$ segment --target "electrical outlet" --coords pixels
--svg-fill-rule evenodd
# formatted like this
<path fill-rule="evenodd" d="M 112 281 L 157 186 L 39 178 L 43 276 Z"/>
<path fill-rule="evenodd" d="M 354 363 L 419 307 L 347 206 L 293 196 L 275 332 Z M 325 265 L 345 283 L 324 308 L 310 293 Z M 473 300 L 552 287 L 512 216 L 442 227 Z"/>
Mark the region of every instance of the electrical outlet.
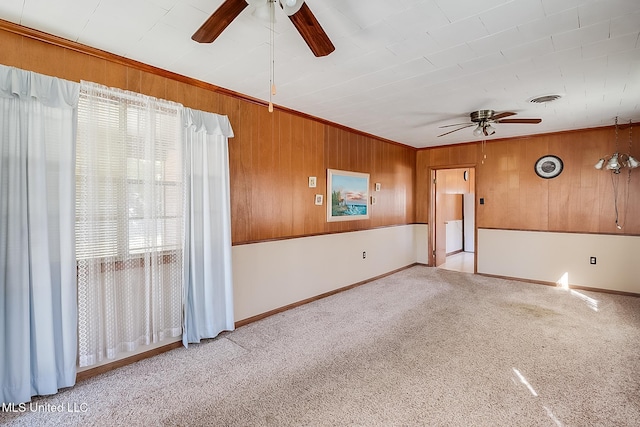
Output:
<path fill-rule="evenodd" d="M 365 259 L 366 259 L 366 251 L 363 251 L 362 254 L 362 258 Z"/>
<path fill-rule="evenodd" d="M 590 264 L 592 265 L 596 265 L 596 257 L 592 256 L 591 258 L 590 256 Z"/>

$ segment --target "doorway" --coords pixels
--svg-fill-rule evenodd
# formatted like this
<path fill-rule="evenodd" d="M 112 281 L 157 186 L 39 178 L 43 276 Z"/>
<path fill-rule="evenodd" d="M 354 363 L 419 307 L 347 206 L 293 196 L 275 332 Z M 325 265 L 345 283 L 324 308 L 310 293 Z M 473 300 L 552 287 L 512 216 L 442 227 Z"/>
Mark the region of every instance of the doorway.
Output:
<path fill-rule="evenodd" d="M 438 169 L 432 171 L 433 184 L 432 189 L 432 220 L 431 234 L 432 256 L 431 265 L 445 269 L 471 273 L 476 272 L 475 261 L 475 167 L 463 167 L 448 169 Z"/>

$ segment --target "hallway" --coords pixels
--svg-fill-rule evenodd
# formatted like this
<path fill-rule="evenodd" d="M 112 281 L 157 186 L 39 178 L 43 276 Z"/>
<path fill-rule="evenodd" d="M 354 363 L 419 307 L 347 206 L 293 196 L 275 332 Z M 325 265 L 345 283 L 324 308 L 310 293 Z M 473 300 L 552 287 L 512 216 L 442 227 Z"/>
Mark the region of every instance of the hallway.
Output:
<path fill-rule="evenodd" d="M 437 268 L 442 268 L 448 270 L 463 272 L 468 273 L 474 273 L 474 252 L 461 252 L 456 254 L 446 257 L 446 261 L 441 265 Z"/>

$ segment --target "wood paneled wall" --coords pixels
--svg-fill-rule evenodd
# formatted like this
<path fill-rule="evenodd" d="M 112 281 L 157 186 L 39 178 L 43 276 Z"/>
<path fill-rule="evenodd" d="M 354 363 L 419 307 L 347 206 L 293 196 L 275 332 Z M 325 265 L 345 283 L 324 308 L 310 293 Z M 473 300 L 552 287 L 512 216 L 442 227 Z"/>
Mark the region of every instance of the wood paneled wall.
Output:
<path fill-rule="evenodd" d="M 235 137 L 230 144 L 232 219 L 233 240 L 237 243 L 363 229 L 414 222 L 414 180 L 415 150 L 369 137 L 278 110 L 271 114 L 262 105 L 248 104 L 238 109 L 241 119 L 223 108 L 234 124 Z M 371 207 L 370 219 L 327 223 L 326 218 L 326 172 L 328 168 L 370 173 L 371 191 L 376 182 L 381 183 L 381 192 L 376 192 L 377 204 Z M 324 203 L 321 207 L 314 204 L 315 194 L 325 194 Z M 317 177 L 317 188 L 308 188 L 308 179 L 311 175 Z"/>
<path fill-rule="evenodd" d="M 626 170 L 619 175 L 619 188 L 618 209 L 624 226 L 622 230 L 616 229 L 612 180 L 612 172 L 597 170 L 593 166 L 602 156 L 615 152 L 615 132 L 613 127 L 590 129 L 492 141 L 487 142 L 484 152 L 480 143 L 474 143 L 420 150 L 417 154 L 416 165 L 416 221 L 427 222 L 429 209 L 429 169 L 459 165 L 476 165 L 476 198 L 485 198 L 485 205 L 477 205 L 477 227 L 487 228 L 640 235 L 640 169 L 632 170 L 630 185 Z M 545 154 L 555 154 L 563 160 L 564 169 L 560 176 L 553 179 L 542 179 L 534 173 L 534 162 Z M 629 138 L 629 125 L 620 125 L 619 144 L 621 152 L 628 152 Z M 634 124 L 631 154 L 638 158 L 640 154 L 640 125 Z"/>
<path fill-rule="evenodd" d="M 14 24 L 0 22 L 0 64 L 16 67 L 73 81 L 86 80 L 181 103 L 185 106 L 229 116 L 235 135 L 229 144 L 231 194 L 232 240 L 234 244 L 325 233 L 358 230 L 391 225 L 408 224 L 415 222 L 414 192 L 416 152 L 414 148 L 393 143 L 293 112 L 279 109 L 270 115 L 265 105 L 211 85 L 195 81 L 103 52 L 30 30 L 17 28 Z M 370 220 L 326 223 L 326 168 L 340 169 L 370 173 L 371 185 L 379 181 L 382 190 L 376 193 L 377 203 L 371 207 Z M 319 207 L 314 204 L 314 194 L 325 194 L 325 204 Z M 308 176 L 317 176 L 317 188 L 308 188 Z"/>
<path fill-rule="evenodd" d="M 453 169 L 442 169 L 438 170 L 436 175 L 438 191 L 447 194 L 466 194 L 474 192 L 471 186 L 472 182 L 472 175 L 470 172 L 470 168 L 457 168 Z M 467 175 L 467 180 L 465 181 L 464 176 L 465 172 Z"/>
<path fill-rule="evenodd" d="M 441 204 L 437 209 L 442 209 L 441 214 L 440 212 L 442 220 L 446 222 L 451 221 L 463 220 L 463 198 L 462 194 L 447 193 L 441 194 L 439 199 Z"/>

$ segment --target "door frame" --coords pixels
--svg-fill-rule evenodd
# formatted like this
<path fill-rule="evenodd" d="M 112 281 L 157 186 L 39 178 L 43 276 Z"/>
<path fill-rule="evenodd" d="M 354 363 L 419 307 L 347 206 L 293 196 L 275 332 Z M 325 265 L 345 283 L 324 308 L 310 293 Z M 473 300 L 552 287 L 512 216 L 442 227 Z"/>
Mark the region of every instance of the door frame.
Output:
<path fill-rule="evenodd" d="M 478 232 L 477 222 L 478 208 L 479 204 L 477 194 L 477 164 L 462 164 L 438 166 L 428 166 L 429 186 L 429 192 L 428 235 L 428 265 L 432 267 L 436 267 L 435 254 L 436 233 L 435 214 L 436 187 L 435 180 L 437 170 L 462 169 L 474 169 L 474 175 L 473 190 L 475 207 L 473 216 L 474 222 L 474 274 L 477 274 L 478 240 L 477 242 Z"/>

